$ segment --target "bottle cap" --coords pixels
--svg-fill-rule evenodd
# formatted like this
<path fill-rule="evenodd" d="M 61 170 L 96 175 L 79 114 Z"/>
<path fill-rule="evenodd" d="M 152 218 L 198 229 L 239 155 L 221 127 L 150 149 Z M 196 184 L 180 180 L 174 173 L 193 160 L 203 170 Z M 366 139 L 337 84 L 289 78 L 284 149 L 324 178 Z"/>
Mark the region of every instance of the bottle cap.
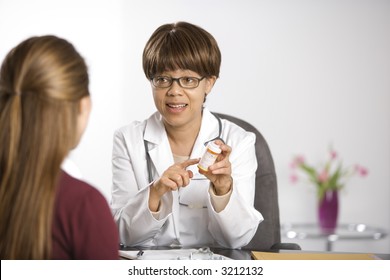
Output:
<path fill-rule="evenodd" d="M 209 142 L 208 147 L 208 148 L 214 152 L 215 153 L 219 153 L 217 154 L 221 153 L 221 150 L 219 146 L 213 142 Z"/>

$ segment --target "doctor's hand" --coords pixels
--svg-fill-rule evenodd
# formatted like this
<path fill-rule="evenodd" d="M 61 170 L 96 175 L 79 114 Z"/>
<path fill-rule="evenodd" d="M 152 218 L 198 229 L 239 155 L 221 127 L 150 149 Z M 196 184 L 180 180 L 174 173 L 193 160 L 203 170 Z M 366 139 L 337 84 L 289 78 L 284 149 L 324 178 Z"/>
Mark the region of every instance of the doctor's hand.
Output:
<path fill-rule="evenodd" d="M 171 166 L 163 173 L 161 177 L 154 182 L 150 187 L 149 202 L 149 209 L 153 212 L 157 212 L 159 208 L 160 202 L 161 197 L 166 193 L 170 191 L 174 191 L 178 190 L 178 188 L 187 186 L 193 176 L 192 171 L 186 169 L 186 168 L 199 162 L 199 159 L 189 159 L 179 164 L 175 164 Z"/>
<path fill-rule="evenodd" d="M 215 140 L 214 143 L 218 145 L 222 152 L 217 158 L 215 163 L 209 167 L 207 173 L 199 168 L 199 172 L 207 177 L 214 186 L 214 192 L 218 195 L 223 195 L 227 193 L 231 190 L 233 184 L 233 180 L 231 176 L 232 171 L 231 166 L 229 159 L 232 149 L 231 147 L 225 144 L 220 140 Z"/>

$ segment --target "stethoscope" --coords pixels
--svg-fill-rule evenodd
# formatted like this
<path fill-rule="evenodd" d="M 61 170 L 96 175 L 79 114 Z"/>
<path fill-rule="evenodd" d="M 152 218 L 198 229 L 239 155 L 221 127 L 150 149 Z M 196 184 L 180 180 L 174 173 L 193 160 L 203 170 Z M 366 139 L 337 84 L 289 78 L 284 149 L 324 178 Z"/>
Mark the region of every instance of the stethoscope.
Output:
<path fill-rule="evenodd" d="M 144 146 L 146 155 L 147 167 L 147 168 L 149 183 L 153 181 L 152 170 L 152 164 L 147 145 L 147 141 L 144 140 Z M 220 140 L 224 143 L 226 142 L 221 138 L 222 130 L 222 122 L 220 118 L 214 113 L 211 112 L 217 120 L 218 122 L 218 136 L 203 143 L 206 147 L 208 143 L 216 140 Z"/>

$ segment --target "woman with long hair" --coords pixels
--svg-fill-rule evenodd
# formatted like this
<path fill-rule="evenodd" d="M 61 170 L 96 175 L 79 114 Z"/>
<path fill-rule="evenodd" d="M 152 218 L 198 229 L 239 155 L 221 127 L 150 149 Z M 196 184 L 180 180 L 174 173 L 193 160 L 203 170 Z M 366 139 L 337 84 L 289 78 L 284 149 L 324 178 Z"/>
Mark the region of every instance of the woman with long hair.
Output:
<path fill-rule="evenodd" d="M 91 107 L 91 103 L 88 88 L 89 80 L 86 63 L 70 42 L 55 36 L 43 36 L 26 39 L 10 51 L 4 60 L 0 72 L 0 232 L 0 259 L 118 259 L 118 233 L 106 200 L 96 189 L 86 183 L 76 179 L 61 170 L 61 165 L 71 149 L 76 147 L 86 127 Z"/>

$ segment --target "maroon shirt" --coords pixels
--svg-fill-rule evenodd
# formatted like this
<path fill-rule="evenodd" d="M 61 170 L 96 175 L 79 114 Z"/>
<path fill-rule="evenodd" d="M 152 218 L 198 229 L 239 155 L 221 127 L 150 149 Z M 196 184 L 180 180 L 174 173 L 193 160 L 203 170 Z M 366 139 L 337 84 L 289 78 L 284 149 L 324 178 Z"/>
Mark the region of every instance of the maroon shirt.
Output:
<path fill-rule="evenodd" d="M 52 235 L 53 244 L 52 251 L 52 259 L 90 259 L 94 260 L 103 259 L 118 259 L 118 247 L 119 241 L 118 232 L 109 207 L 107 201 L 98 190 L 86 183 L 69 176 L 66 172 L 62 172 L 56 199 Z"/>

